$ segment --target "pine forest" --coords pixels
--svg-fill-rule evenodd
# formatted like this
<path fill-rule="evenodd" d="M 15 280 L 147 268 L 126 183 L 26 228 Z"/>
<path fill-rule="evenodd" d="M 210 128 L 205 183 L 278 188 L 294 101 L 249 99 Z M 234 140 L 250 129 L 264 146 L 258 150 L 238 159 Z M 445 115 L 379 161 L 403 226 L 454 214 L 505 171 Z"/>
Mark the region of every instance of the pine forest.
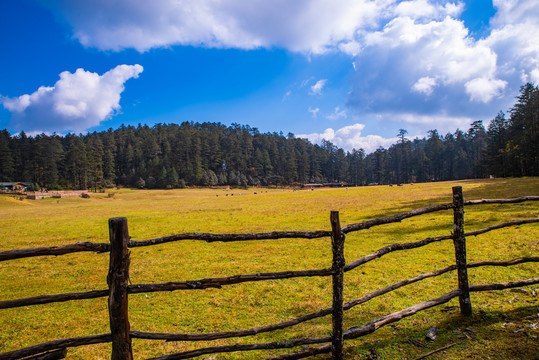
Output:
<path fill-rule="evenodd" d="M 227 185 L 236 186 L 280 186 L 316 183 L 338 182 L 349 185 L 386 184 L 482 178 L 489 176 L 504 177 L 539 176 L 539 88 L 529 83 L 522 87 L 514 105 L 507 113 L 501 112 L 486 125 L 480 120 L 473 122 L 467 131 L 460 130 L 442 135 L 436 130 L 430 130 L 425 138 L 408 139 L 405 128 L 398 131 L 398 142 L 386 149 L 381 147 L 368 155 L 361 149 L 346 152 L 328 141 L 315 145 L 304 139 L 281 133 L 262 133 L 248 125 L 186 122 L 179 124 L 158 124 L 154 126 L 122 126 L 115 130 L 82 134 L 28 136 L 23 132 L 13 135 L 6 130 L 0 131 L 0 181 L 26 181 L 50 189 L 96 189 L 114 186 L 145 188 L 168 188 Z"/>

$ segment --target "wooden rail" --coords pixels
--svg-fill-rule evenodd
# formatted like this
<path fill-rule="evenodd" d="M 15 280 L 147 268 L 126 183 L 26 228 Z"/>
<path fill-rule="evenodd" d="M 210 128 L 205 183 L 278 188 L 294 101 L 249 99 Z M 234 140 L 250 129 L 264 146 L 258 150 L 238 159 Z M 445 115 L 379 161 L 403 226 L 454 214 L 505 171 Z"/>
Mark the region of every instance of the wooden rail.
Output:
<path fill-rule="evenodd" d="M 466 233 L 464 229 L 464 206 L 487 204 L 506 204 L 539 200 L 539 196 L 529 196 L 513 199 L 488 199 L 464 201 L 461 187 L 453 187 L 453 202 L 431 206 L 341 227 L 338 211 L 332 211 L 330 217 L 331 231 L 290 231 L 238 234 L 187 233 L 140 241 L 130 241 L 126 218 L 114 218 L 109 220 L 109 244 L 86 242 L 63 246 L 13 250 L 0 252 L 0 261 L 4 261 L 37 256 L 55 256 L 84 251 L 111 253 L 107 278 L 108 289 L 77 293 L 38 296 L 22 299 L 0 301 L 0 309 L 103 297 L 108 297 L 110 334 L 58 340 L 0 354 L 0 359 L 20 359 L 38 354 L 43 359 L 60 359 L 65 357 L 67 348 L 107 342 L 112 342 L 112 359 L 133 359 L 131 342 L 132 338 L 172 341 L 200 341 L 249 336 L 290 327 L 313 319 L 332 315 L 332 336 L 315 339 L 300 339 L 261 344 L 217 346 L 162 356 L 154 359 L 184 359 L 207 354 L 268 349 L 283 349 L 306 345 L 325 344 L 292 353 L 278 356 L 271 359 L 299 359 L 317 354 L 332 352 L 332 359 L 343 359 L 344 341 L 369 334 L 384 326 L 429 308 L 445 303 L 458 296 L 462 316 L 470 316 L 472 312 L 470 292 L 497 290 L 539 284 L 539 278 L 495 284 L 468 285 L 467 269 L 485 266 L 510 266 L 523 263 L 539 262 L 539 257 L 527 257 L 503 261 L 485 261 L 466 263 L 466 237 L 475 236 L 506 227 L 539 222 L 539 218 L 525 219 L 503 223 Z M 333 301 L 332 308 L 322 310 L 280 323 L 242 330 L 204 334 L 153 333 L 130 330 L 128 310 L 128 295 L 138 293 L 215 288 L 238 283 L 314 276 L 331 276 L 333 284 Z M 291 238 L 314 239 L 331 237 L 333 257 L 332 268 L 313 270 L 277 272 L 154 284 L 142 284 L 128 285 L 129 273 L 129 248 L 154 245 L 183 240 L 219 241 L 224 242 Z M 413 249 L 449 239 L 453 240 L 455 251 L 455 265 L 403 280 L 345 303 L 343 297 L 343 274 L 392 252 Z M 370 254 L 346 264 L 344 256 L 345 234 L 399 221 L 415 216 L 453 208 L 454 220 L 452 234 L 409 243 L 396 243 L 382 248 Z M 459 288 L 439 297 L 387 315 L 363 325 L 344 330 L 343 325 L 344 312 L 354 307 L 407 285 L 456 270 Z"/>

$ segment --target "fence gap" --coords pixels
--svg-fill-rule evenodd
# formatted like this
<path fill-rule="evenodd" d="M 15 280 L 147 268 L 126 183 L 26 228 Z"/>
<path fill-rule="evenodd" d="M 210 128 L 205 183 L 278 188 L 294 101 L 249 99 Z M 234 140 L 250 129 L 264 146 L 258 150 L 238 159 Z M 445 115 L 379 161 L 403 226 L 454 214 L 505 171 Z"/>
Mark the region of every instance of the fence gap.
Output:
<path fill-rule="evenodd" d="M 332 228 L 332 250 L 333 254 L 332 271 L 333 293 L 332 322 L 332 360 L 343 360 L 343 312 L 343 290 L 344 284 L 343 284 L 345 260 L 344 253 L 344 245 L 345 237 L 341 230 L 339 215 L 339 211 L 331 211 L 330 219 Z"/>
<path fill-rule="evenodd" d="M 109 288 L 109 297 L 108 302 L 110 326 L 112 338 L 112 349 L 111 360 L 133 360 L 130 332 L 130 325 L 128 317 L 128 298 L 127 289 L 129 278 L 129 267 L 130 263 L 129 252 L 127 245 L 129 236 L 126 218 L 111 218 L 109 221 L 109 237 L 111 244 L 109 271 L 107 277 L 107 281 Z"/>
<path fill-rule="evenodd" d="M 453 190 L 453 200 L 454 222 L 453 227 L 455 254 L 458 277 L 458 285 L 461 292 L 459 300 L 461 314 L 465 316 L 472 316 L 472 311 L 467 270 L 466 249 L 466 240 L 464 234 L 464 203 L 462 190 L 462 186 L 456 186 L 452 188 Z"/>

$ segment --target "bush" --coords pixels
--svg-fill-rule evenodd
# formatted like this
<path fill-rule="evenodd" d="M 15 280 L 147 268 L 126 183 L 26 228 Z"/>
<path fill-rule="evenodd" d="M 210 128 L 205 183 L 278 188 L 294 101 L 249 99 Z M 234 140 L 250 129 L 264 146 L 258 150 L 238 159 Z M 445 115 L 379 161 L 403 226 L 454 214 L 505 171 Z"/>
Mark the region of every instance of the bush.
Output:
<path fill-rule="evenodd" d="M 34 184 L 28 187 L 27 190 L 30 191 L 38 191 L 42 188 L 38 185 L 40 184 L 35 183 Z"/>

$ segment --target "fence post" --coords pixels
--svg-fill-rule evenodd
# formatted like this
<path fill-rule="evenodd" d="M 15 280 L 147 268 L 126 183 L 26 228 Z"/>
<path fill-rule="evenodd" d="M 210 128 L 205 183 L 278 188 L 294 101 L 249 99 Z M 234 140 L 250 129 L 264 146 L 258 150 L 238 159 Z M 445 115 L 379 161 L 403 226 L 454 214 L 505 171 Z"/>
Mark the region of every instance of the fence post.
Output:
<path fill-rule="evenodd" d="M 462 190 L 462 186 L 456 186 L 452 188 L 453 190 L 453 202 L 454 220 L 453 229 L 456 264 L 458 273 L 458 285 L 461 292 L 459 299 L 461 314 L 465 316 L 471 316 L 472 312 L 467 271 L 466 248 L 466 240 L 464 234 L 464 203 Z"/>
<path fill-rule="evenodd" d="M 332 271 L 333 295 L 332 320 L 332 360 L 343 360 L 343 300 L 343 282 L 345 261 L 344 254 L 344 243 L 345 237 L 341 230 L 339 215 L 339 211 L 331 211 L 330 219 L 332 228 L 332 250 L 333 254 Z"/>
<path fill-rule="evenodd" d="M 109 237 L 111 244 L 109 271 L 107 277 L 107 281 L 109 288 L 109 295 L 108 302 L 110 326 L 112 338 L 112 349 L 111 360 L 133 360 L 130 332 L 130 326 L 128 316 L 128 298 L 127 289 L 129 277 L 129 268 L 130 262 L 127 244 L 129 239 L 129 236 L 126 218 L 111 218 L 109 221 Z"/>

